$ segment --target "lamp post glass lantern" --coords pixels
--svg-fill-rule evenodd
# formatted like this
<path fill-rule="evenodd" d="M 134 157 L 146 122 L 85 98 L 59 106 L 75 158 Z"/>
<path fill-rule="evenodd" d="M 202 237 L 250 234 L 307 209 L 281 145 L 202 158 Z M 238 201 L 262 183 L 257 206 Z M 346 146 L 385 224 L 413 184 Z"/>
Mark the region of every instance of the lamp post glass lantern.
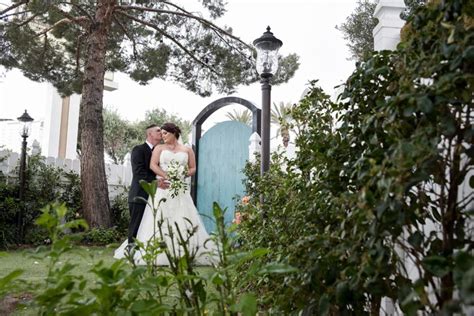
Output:
<path fill-rule="evenodd" d="M 270 80 L 276 73 L 278 69 L 278 51 L 282 45 L 282 41 L 275 37 L 268 26 L 266 32 L 252 43 L 256 47 L 257 53 L 256 68 L 258 73 L 260 74 L 262 87 L 262 105 L 261 128 L 261 175 L 268 171 L 270 162 L 270 115 L 271 93 L 271 89 Z"/>
<path fill-rule="evenodd" d="M 257 52 L 257 65 L 256 63 L 257 72 L 262 76 L 274 76 L 278 68 L 278 50 L 283 45 L 282 41 L 275 37 L 268 26 L 266 32 L 259 38 L 254 41 L 253 44 L 256 48 Z"/>
<path fill-rule="evenodd" d="M 17 118 L 22 124 L 20 132 L 22 139 L 22 144 L 20 161 L 19 180 L 20 178 L 19 197 L 20 201 L 22 204 L 19 211 L 18 218 L 18 230 L 20 241 L 22 240 L 23 236 L 23 217 L 25 205 L 25 200 L 26 164 L 26 160 L 27 140 L 26 140 L 29 135 L 33 118 L 25 111 L 21 116 Z"/>

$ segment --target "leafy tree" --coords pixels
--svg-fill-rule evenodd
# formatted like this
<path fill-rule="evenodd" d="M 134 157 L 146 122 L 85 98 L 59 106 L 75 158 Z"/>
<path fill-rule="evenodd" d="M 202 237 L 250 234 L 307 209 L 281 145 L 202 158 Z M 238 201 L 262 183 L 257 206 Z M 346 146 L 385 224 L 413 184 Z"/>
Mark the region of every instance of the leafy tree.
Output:
<path fill-rule="evenodd" d="M 148 125 L 153 124 L 161 125 L 167 122 L 172 122 L 181 128 L 181 132 L 182 142 L 186 144 L 189 142 L 189 136 L 192 131 L 192 123 L 179 117 L 174 114 L 170 113 L 163 109 L 156 108 L 146 112 L 144 120 L 140 121 L 137 125 L 140 135 L 137 143 L 143 142 L 143 132 Z"/>
<path fill-rule="evenodd" d="M 349 15 L 346 19 L 346 21 L 335 28 L 343 33 L 344 39 L 348 42 L 347 45 L 351 54 L 352 59 L 360 61 L 365 59 L 373 52 L 374 48 L 373 30 L 378 23 L 377 19 L 373 17 L 374 11 L 378 1 L 366 0 L 358 0 L 357 5 L 354 12 Z"/>
<path fill-rule="evenodd" d="M 374 48 L 373 30 L 379 21 L 373 17 L 378 0 L 358 0 L 356 9 L 351 15 L 347 17 L 345 22 L 335 28 L 342 32 L 349 48 L 353 60 L 361 61 L 367 58 L 373 52 Z M 408 20 L 415 10 L 426 3 L 426 0 L 405 0 L 406 9 L 401 13 L 400 17 L 405 20 Z"/>
<path fill-rule="evenodd" d="M 233 112 L 228 112 L 226 113 L 226 117 L 233 121 L 237 121 L 250 126 L 252 123 L 252 113 L 248 110 L 238 111 L 234 109 Z"/>
<path fill-rule="evenodd" d="M 404 20 L 406 21 L 410 19 L 414 12 L 421 6 L 425 5 L 427 1 L 425 0 L 404 0 L 406 6 L 405 10 L 401 13 L 400 17 Z"/>
<path fill-rule="evenodd" d="M 189 136 L 192 130 L 192 123 L 173 114 L 168 113 L 166 110 L 157 108 L 147 111 L 143 120 L 136 122 L 130 122 L 120 117 L 116 110 L 106 108 L 103 113 L 104 119 L 104 144 L 106 152 L 116 164 L 122 164 L 127 153 L 131 152 L 132 147 L 145 141 L 145 130 L 147 126 L 154 124 L 161 125 L 166 122 L 172 122 L 178 125 L 182 131 L 182 140 L 185 144 L 189 142 Z"/>
<path fill-rule="evenodd" d="M 211 21 L 226 12 L 222 0 L 201 0 L 201 4 L 210 14 L 209 20 L 199 14 L 191 13 L 174 1 L 155 1 L 147 0 L 129 3 L 116 0 L 79 1 L 34 0 L 14 0 L 9 6 L 0 11 L 0 64 L 8 69 L 18 68 L 31 80 L 51 82 L 63 96 L 76 92 L 82 94 L 79 119 L 81 158 L 81 180 L 85 220 L 93 227 L 111 225 L 110 210 L 104 163 L 103 125 L 103 91 L 105 71 L 120 71 L 128 74 L 133 79 L 144 85 L 154 77 L 173 81 L 202 96 L 210 95 L 213 90 L 220 92 L 231 92 L 238 84 L 248 84 L 259 79 L 253 65 L 253 48 L 233 35 L 230 27 L 220 28 Z M 282 59 L 282 68 L 273 83 L 285 82 L 291 78 L 298 67 L 296 54 Z"/>
<path fill-rule="evenodd" d="M 125 156 L 131 149 L 135 142 L 137 132 L 133 125 L 121 118 L 116 109 L 110 108 L 104 108 L 103 114 L 104 120 L 104 147 L 106 152 L 111 158 L 115 164 L 123 164 Z"/>

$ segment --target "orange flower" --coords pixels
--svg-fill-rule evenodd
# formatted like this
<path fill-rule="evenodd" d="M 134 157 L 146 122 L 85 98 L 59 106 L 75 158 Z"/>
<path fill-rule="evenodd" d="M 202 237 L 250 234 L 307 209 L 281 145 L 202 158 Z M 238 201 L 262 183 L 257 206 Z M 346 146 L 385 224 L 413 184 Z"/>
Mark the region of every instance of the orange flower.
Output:
<path fill-rule="evenodd" d="M 248 196 L 244 196 L 242 199 L 242 204 L 247 205 L 249 203 L 250 199 L 250 197 Z"/>
<path fill-rule="evenodd" d="M 235 212 L 233 221 L 231 221 L 235 224 L 237 224 L 237 225 L 241 223 L 241 221 L 242 217 L 240 212 Z"/>

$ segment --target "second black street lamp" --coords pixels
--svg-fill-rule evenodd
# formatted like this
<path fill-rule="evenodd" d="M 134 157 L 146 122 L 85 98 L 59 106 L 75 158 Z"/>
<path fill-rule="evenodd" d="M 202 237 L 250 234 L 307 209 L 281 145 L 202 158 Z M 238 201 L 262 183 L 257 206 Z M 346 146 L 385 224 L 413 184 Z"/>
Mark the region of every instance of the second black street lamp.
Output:
<path fill-rule="evenodd" d="M 27 139 L 30 133 L 31 123 L 34 119 L 25 111 L 21 116 L 17 118 L 22 124 L 20 133 L 22 138 L 22 144 L 20 162 L 19 178 L 20 182 L 19 193 L 19 197 L 21 205 L 20 210 L 18 216 L 18 225 L 20 240 L 24 239 L 23 238 L 23 220 L 25 204 L 25 197 L 26 175 L 26 159 L 27 143 Z"/>
<path fill-rule="evenodd" d="M 278 51 L 282 45 L 282 41 L 275 37 L 268 26 L 266 32 L 259 38 L 254 41 L 253 44 L 256 48 L 257 52 L 257 58 L 256 65 L 257 71 L 260 75 L 261 79 L 262 99 L 261 134 L 261 174 L 262 176 L 268 171 L 270 163 L 270 119 L 271 89 L 270 81 L 275 74 L 278 68 Z"/>

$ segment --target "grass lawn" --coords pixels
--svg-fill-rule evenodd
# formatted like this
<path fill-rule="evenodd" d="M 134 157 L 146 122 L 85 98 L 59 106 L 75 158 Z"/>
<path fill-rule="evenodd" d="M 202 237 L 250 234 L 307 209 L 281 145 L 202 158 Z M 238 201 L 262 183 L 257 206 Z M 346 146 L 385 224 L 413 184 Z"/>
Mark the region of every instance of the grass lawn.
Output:
<path fill-rule="evenodd" d="M 17 269 L 25 270 L 20 279 L 30 282 L 42 282 L 47 273 L 47 267 L 49 263 L 49 259 L 44 257 L 44 251 L 36 253 L 34 249 L 29 249 L 25 250 L 11 251 L 4 256 L 0 257 L 0 278 Z M 90 247 L 78 246 L 76 251 L 64 255 L 64 261 L 68 261 L 78 265 L 74 270 L 78 275 L 83 275 L 87 277 L 88 281 L 92 281 L 92 274 L 87 272 L 93 265 L 101 260 L 108 264 L 114 262 L 113 255 L 114 247 Z"/>
<path fill-rule="evenodd" d="M 19 268 L 24 271 L 20 279 L 32 284 L 41 284 L 47 274 L 47 267 L 49 263 L 49 259 L 45 255 L 46 251 L 37 251 L 34 249 L 10 251 L 1 255 L 0 259 L 0 277 L 4 277 L 9 273 Z M 68 261 L 78 266 L 72 272 L 77 275 L 82 275 L 88 280 L 88 284 L 92 284 L 96 277 L 89 271 L 92 266 L 102 260 L 106 264 L 110 264 L 116 260 L 113 257 L 113 252 L 117 245 L 107 247 L 93 247 L 77 246 L 77 249 L 63 256 L 64 262 Z M 11 315 L 38 315 L 34 309 L 28 307 L 24 307 L 12 313 Z M 0 316 L 5 312 L 0 305 Z"/>
<path fill-rule="evenodd" d="M 33 249 L 10 251 L 0 256 L 0 277 L 4 277 L 9 273 L 19 268 L 25 272 L 19 278 L 27 282 L 40 285 L 47 274 L 47 267 L 49 263 L 49 259 L 45 257 L 45 250 L 37 252 Z M 119 245 L 112 245 L 107 247 L 93 247 L 77 246 L 77 249 L 63 256 L 65 262 L 73 263 L 78 266 L 73 270 L 73 274 L 85 276 L 88 285 L 93 285 L 94 281 L 97 277 L 89 271 L 93 265 L 101 261 L 108 265 L 112 264 L 115 260 L 113 257 L 113 251 Z M 10 314 L 8 304 L 5 300 L 0 299 L 0 315 L 37 315 L 37 310 L 28 306 L 22 307 Z M 200 267 L 196 269 L 201 273 L 207 274 L 212 272 L 212 268 L 208 267 Z M 31 300 L 31 297 L 26 297 L 26 301 Z M 18 300 L 15 295 L 14 300 Z"/>

